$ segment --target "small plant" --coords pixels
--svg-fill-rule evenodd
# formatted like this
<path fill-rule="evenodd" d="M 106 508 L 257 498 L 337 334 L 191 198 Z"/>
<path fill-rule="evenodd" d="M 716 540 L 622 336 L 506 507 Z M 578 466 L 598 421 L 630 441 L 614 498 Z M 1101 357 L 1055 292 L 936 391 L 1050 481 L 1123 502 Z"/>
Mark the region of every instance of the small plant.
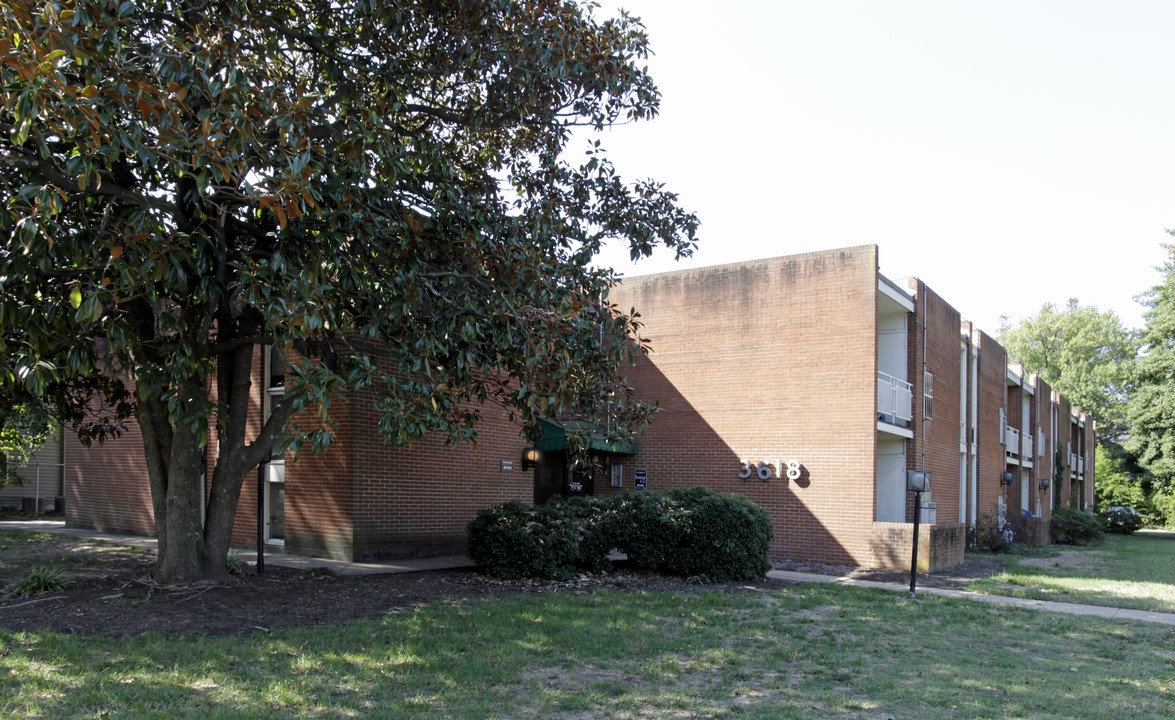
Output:
<path fill-rule="evenodd" d="M 1088 544 L 1100 540 L 1104 529 L 1102 523 L 1093 513 L 1065 507 L 1055 509 L 1050 522 L 1050 531 L 1054 542 L 1064 544 Z"/>
<path fill-rule="evenodd" d="M 983 551 L 995 553 L 1002 553 L 1007 552 L 1011 549 L 1013 540 L 1013 533 L 1007 521 L 985 515 L 974 525 L 969 525 L 967 529 L 967 549 L 973 551 Z"/>
<path fill-rule="evenodd" d="M 1142 526 L 1142 520 L 1140 515 L 1134 507 L 1122 506 L 1111 507 L 1100 516 L 1100 518 L 1107 532 L 1119 534 L 1132 534 Z"/>
<path fill-rule="evenodd" d="M 231 551 L 225 561 L 225 569 L 232 575 L 244 577 L 245 573 L 245 565 L 240 556 L 236 551 Z"/>
<path fill-rule="evenodd" d="M 47 592 L 53 592 L 63 590 L 71 582 L 62 569 L 56 566 L 42 564 L 33 566 L 23 577 L 10 584 L 5 590 L 5 594 L 11 597 L 25 597 Z"/>

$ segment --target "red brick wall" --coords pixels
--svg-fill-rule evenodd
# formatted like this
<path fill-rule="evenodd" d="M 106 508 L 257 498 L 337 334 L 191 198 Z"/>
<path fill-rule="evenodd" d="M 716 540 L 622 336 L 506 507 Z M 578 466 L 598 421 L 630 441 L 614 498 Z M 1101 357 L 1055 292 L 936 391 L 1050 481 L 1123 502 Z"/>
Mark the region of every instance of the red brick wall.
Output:
<path fill-rule="evenodd" d="M 86 448 L 68 428 L 65 433 L 65 518 L 68 526 L 102 531 L 141 534 L 154 534 L 153 510 L 141 435 L 137 424 L 130 420 L 125 431 L 120 437 Z"/>
<path fill-rule="evenodd" d="M 1057 415 L 1057 435 L 1055 449 L 1060 451 L 1060 461 L 1063 467 L 1059 488 L 1053 488 L 1055 501 L 1054 509 L 1068 506 L 1070 497 L 1073 474 L 1073 468 L 1069 466 L 1069 444 L 1072 438 L 1071 425 L 1071 407 L 1069 401 L 1059 394 L 1055 394 L 1055 411 Z"/>
<path fill-rule="evenodd" d="M 660 402 L 662 409 L 640 442 L 640 454 L 625 461 L 625 489 L 632 489 L 633 469 L 645 469 L 650 491 L 703 484 L 723 492 L 739 492 L 768 509 L 777 531 L 772 556 L 871 564 L 870 532 L 875 502 L 877 260 L 875 246 L 854 248 L 626 279 L 610 296 L 622 308 L 637 307 L 645 324 L 643 335 L 650 339 L 654 352 L 633 371 L 628 379 L 645 399 Z M 771 480 L 739 479 L 740 460 L 773 465 L 793 459 L 802 463 L 803 475 L 796 483 L 782 479 L 774 466 Z"/>
<path fill-rule="evenodd" d="M 908 446 L 908 467 L 912 470 L 926 470 L 931 472 L 931 496 L 922 500 L 936 503 L 938 523 L 966 522 L 959 517 L 959 471 L 960 361 L 960 314 L 921 281 L 910 279 L 909 285 L 917 300 L 915 313 L 910 318 L 909 346 L 910 352 L 909 378 L 914 384 L 915 421 L 912 428 L 915 436 Z M 924 370 L 933 374 L 934 395 L 932 418 L 923 418 Z M 907 521 L 913 522 L 912 495 Z"/>
<path fill-rule="evenodd" d="M 999 481 L 1006 469 L 1004 446 L 999 442 L 1000 410 L 1005 407 L 1007 361 L 1005 349 L 989 335 L 980 331 L 978 335 L 979 356 L 978 421 L 976 432 L 978 451 L 976 459 L 978 484 L 977 517 L 981 523 L 985 516 L 993 520 L 997 517 L 999 498 L 1007 493 Z"/>
<path fill-rule="evenodd" d="M 1043 452 L 1038 442 L 1035 450 L 1037 455 L 1034 459 L 1035 471 L 1035 484 L 1041 510 L 1041 517 L 1047 521 L 1051 516 L 1052 481 L 1054 472 L 1054 454 L 1056 447 L 1056 439 L 1053 435 L 1051 422 L 1052 388 L 1047 382 L 1036 376 L 1036 388 L 1033 411 L 1036 427 L 1043 432 L 1044 440 Z M 1049 488 L 1041 489 L 1040 482 L 1047 477 L 1050 483 Z"/>
<path fill-rule="evenodd" d="M 533 470 L 521 471 L 522 451 L 529 445 L 501 409 L 491 406 L 482 407 L 477 443 L 448 446 L 442 437 L 432 436 L 405 449 L 384 444 L 376 429 L 376 413 L 369 397 L 353 397 L 350 409 L 351 429 L 346 447 L 352 488 L 350 512 L 354 526 L 354 559 L 457 553 L 466 551 L 466 527 L 480 508 L 514 499 L 530 503 L 533 499 Z M 503 470 L 502 461 L 513 464 L 511 469 Z"/>

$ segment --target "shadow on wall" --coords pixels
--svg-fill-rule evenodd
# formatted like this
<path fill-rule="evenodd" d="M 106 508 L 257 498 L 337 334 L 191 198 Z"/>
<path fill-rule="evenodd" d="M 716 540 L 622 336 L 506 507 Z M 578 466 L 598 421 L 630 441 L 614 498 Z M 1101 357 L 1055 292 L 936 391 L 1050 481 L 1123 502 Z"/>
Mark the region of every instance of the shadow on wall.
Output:
<path fill-rule="evenodd" d="M 702 485 L 722 493 L 740 493 L 766 509 L 772 520 L 775 535 L 771 551 L 771 558 L 844 563 L 856 563 L 835 532 L 809 509 L 814 499 L 831 488 L 821 488 L 809 467 L 783 451 L 788 449 L 779 434 L 777 422 L 770 431 L 750 413 L 729 403 L 706 411 L 693 405 L 648 357 L 641 357 L 627 379 L 647 401 L 656 401 L 661 405 L 650 426 L 641 437 L 637 454 L 623 459 L 623 488 L 596 486 L 596 495 L 633 490 L 639 472 L 648 490 L 657 491 Z M 736 450 L 706 417 L 717 417 L 726 426 L 740 427 L 742 451 Z"/>

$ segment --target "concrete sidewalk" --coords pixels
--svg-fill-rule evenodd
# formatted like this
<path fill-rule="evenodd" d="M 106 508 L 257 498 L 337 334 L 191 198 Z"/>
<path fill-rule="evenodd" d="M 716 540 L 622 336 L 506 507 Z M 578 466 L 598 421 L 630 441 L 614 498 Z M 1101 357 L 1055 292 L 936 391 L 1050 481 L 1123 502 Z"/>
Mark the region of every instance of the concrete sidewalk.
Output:
<path fill-rule="evenodd" d="M 1075 615 L 1093 616 L 1112 619 L 1124 619 L 1175 625 L 1175 613 L 1166 613 L 1028 599 L 978 593 L 951 589 L 916 586 L 916 596 L 930 595 L 956 599 L 1005 605 L 1014 607 Z M 768 572 L 769 577 L 800 582 L 814 582 L 836 584 L 898 592 L 908 595 L 909 585 L 859 580 L 842 577 L 797 572 L 773 570 Z"/>
<path fill-rule="evenodd" d="M 468 568 L 475 566 L 466 556 L 453 556 L 399 560 L 375 563 L 360 563 L 282 554 L 279 547 L 265 552 L 265 565 L 298 569 L 327 568 L 339 575 L 360 575 Z M 928 595 L 1066 614 L 1130 620 L 1175 625 L 1175 614 L 1026 599 L 931 587 L 917 588 L 917 595 Z M 0 521 L 0 529 L 7 529 L 48 532 L 72 537 L 96 539 L 116 544 L 139 547 L 154 550 L 157 546 L 154 538 L 67 528 L 62 520 L 36 520 L 32 521 Z M 770 570 L 768 577 L 796 582 L 837 584 L 909 594 L 909 585 L 850 579 L 843 577 L 777 570 Z M 256 563 L 256 551 L 250 548 L 235 548 L 231 552 L 243 562 Z"/>

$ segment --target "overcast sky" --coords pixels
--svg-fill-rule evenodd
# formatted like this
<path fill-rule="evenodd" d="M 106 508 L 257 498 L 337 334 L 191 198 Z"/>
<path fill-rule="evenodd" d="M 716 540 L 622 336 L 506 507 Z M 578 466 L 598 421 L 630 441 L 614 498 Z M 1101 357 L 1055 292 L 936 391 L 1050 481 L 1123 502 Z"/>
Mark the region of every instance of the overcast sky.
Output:
<path fill-rule="evenodd" d="M 1130 327 L 1142 327 L 1142 308 L 1133 298 L 1158 282 L 1168 228 L 1175 228 L 1175 2 L 1051 0 L 922 1 L 887 0 L 623 0 L 607 2 L 596 14 L 610 17 L 619 6 L 642 18 L 651 38 L 650 70 L 664 96 L 659 118 L 606 131 L 602 142 L 623 176 L 654 178 L 666 184 L 703 221 L 696 257 L 675 265 L 669 252 L 631 266 L 625 250 L 605 254 L 602 259 L 628 276 L 870 243 L 878 244 L 881 272 L 893 280 L 917 275 L 978 326 L 994 334 L 1003 315 L 1019 321 L 1049 302 L 1063 306 L 1070 297 L 1117 313 Z"/>

